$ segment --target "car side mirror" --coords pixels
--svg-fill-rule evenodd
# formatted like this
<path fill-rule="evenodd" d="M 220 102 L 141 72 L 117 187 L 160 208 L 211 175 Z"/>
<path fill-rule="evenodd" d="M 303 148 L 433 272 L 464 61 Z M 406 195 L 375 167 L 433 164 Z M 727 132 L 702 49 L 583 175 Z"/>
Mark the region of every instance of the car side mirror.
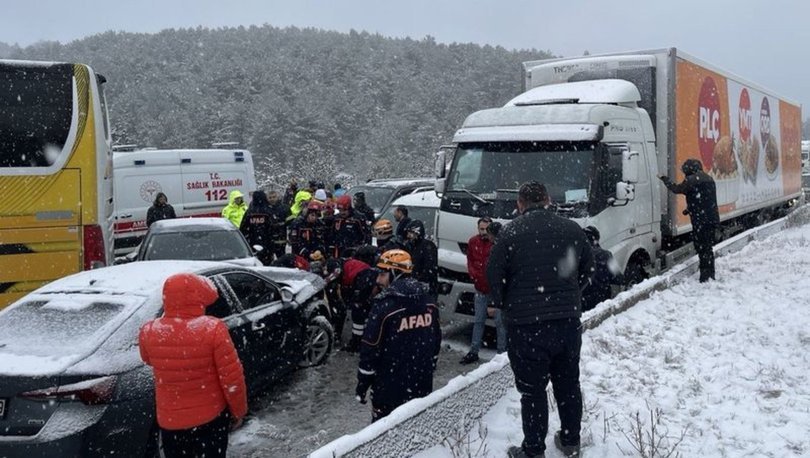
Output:
<path fill-rule="evenodd" d="M 289 290 L 285 288 L 282 288 L 280 292 L 281 294 L 281 299 L 283 303 L 289 303 L 294 302 L 294 294 Z"/>
<path fill-rule="evenodd" d="M 622 154 L 622 181 L 629 183 L 634 183 L 638 182 L 639 172 L 640 154 L 636 151 L 624 151 Z"/>

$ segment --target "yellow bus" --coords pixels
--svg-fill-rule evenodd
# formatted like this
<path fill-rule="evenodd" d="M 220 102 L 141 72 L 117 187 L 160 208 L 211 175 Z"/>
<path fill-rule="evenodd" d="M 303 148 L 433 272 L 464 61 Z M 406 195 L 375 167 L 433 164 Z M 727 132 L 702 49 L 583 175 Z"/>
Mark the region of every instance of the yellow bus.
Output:
<path fill-rule="evenodd" d="M 0 308 L 48 282 L 75 272 L 111 264 L 113 240 L 112 161 L 110 131 L 103 88 L 104 78 L 85 64 L 0 60 Z"/>

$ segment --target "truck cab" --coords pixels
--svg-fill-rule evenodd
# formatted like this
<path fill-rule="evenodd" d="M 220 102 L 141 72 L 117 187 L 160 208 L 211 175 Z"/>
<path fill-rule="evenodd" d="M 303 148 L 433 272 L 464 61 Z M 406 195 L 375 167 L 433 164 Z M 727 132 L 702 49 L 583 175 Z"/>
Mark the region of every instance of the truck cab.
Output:
<path fill-rule="evenodd" d="M 630 277 L 643 277 L 645 268 L 653 264 L 660 239 L 661 192 L 658 180 L 654 130 L 648 113 L 638 106 L 641 96 L 635 85 L 627 81 L 610 79 L 542 86 L 527 91 L 500 108 L 480 111 L 470 115 L 454 136 L 455 152 L 439 152 L 437 162 L 437 189 L 442 195 L 438 237 L 440 276 L 443 282 L 444 304 L 465 313 L 471 304 L 473 290 L 466 273 L 466 242 L 475 232 L 477 218 L 489 216 L 507 223 L 516 216 L 517 190 L 522 183 L 534 180 L 545 184 L 550 194 L 553 211 L 578 222 L 581 226 L 593 225 L 601 229 L 603 246 L 611 251 Z"/>

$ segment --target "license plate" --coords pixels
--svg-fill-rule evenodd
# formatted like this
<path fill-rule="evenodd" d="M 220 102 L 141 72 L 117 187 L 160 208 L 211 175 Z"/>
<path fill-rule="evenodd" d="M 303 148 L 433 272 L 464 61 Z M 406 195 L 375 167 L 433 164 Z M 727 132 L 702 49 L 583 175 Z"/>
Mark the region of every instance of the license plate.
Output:
<path fill-rule="evenodd" d="M 0 419 L 2 419 L 5 417 L 6 405 L 7 400 L 5 399 L 0 398 Z"/>

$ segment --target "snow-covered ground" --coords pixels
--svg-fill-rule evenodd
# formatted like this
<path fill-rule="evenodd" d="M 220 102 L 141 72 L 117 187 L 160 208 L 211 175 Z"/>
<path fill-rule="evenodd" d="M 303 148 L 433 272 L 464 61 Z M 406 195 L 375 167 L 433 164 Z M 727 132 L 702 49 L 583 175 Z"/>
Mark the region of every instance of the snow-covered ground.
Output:
<path fill-rule="evenodd" d="M 581 379 L 585 407 L 582 436 L 585 457 L 666 456 L 672 450 L 684 457 L 773 457 L 810 456 L 810 355 L 810 225 L 785 230 L 763 241 L 754 241 L 739 252 L 717 259 L 718 281 L 700 285 L 696 275 L 641 302 L 623 314 L 609 319 L 583 336 Z M 522 443 L 519 396 L 513 387 L 466 437 L 450 438 L 417 456 L 435 458 L 462 456 L 503 457 L 508 446 Z M 555 410 L 551 412 L 546 456 L 563 456 L 554 449 L 552 433 L 560 427 Z M 651 453 L 649 443 L 656 442 L 659 453 Z M 645 445 L 646 455 L 637 450 Z M 653 417 L 658 425 L 651 427 Z"/>

